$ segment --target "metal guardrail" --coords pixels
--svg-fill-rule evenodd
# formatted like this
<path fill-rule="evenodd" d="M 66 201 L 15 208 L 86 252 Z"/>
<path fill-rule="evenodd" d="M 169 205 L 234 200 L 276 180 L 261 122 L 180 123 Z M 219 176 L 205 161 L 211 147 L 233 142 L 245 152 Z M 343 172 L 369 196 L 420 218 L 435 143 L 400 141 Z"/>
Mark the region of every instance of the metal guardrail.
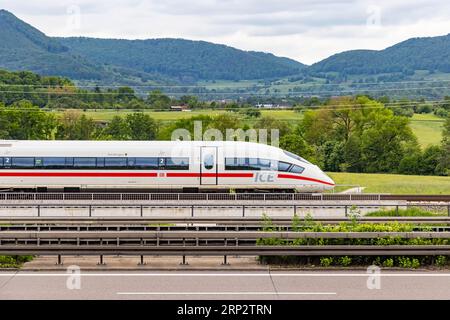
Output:
<path fill-rule="evenodd" d="M 120 255 L 141 256 L 148 255 L 171 256 L 271 256 L 366 256 L 380 255 L 383 256 L 408 255 L 412 255 L 416 256 L 421 255 L 429 256 L 436 255 L 450 255 L 450 246 L 444 245 L 402 246 L 360 246 L 344 245 L 322 246 L 203 246 L 177 246 L 149 247 L 136 245 L 134 246 L 112 247 L 101 246 L 79 247 L 72 245 L 51 246 L 10 245 L 0 247 L 0 255 L 54 255 L 59 257 L 58 261 L 61 262 L 61 255 L 96 255 L 100 256 L 100 263 L 103 264 L 103 255 Z"/>
<path fill-rule="evenodd" d="M 196 225 L 237 226 L 253 225 L 260 226 L 265 222 L 260 218 L 251 217 L 239 218 L 222 217 L 206 218 L 202 217 L 186 218 L 157 218 L 145 217 L 133 218 L 125 217 L 121 218 L 101 217 L 79 217 L 75 218 L 71 217 L 44 217 L 33 219 L 22 217 L 0 218 L 0 228 L 14 226 L 46 226 L 48 227 L 55 226 L 63 228 L 67 226 L 120 226 L 124 227 L 131 226 L 139 226 L 178 225 Z M 360 217 L 355 221 L 359 223 L 385 223 L 392 222 L 422 224 L 450 224 L 450 217 L 443 216 L 423 217 L 402 217 Z M 312 217 L 311 221 L 324 224 L 336 224 L 353 221 L 349 218 L 342 218 L 336 217 L 322 218 Z M 271 218 L 271 222 L 275 225 L 284 226 L 290 226 L 292 223 L 292 218 L 286 218 Z"/>
<path fill-rule="evenodd" d="M 231 240 L 252 240 L 274 238 L 285 240 L 302 239 L 361 239 L 384 238 L 391 237 L 409 239 L 450 239 L 450 232 L 294 232 L 290 231 L 284 232 L 244 231 L 235 232 L 231 231 L 204 231 L 200 232 L 196 231 L 136 231 L 64 231 L 2 231 L 0 234 L 0 240 L 26 241 L 31 240 L 53 240 L 57 241 L 70 239 L 79 240 L 94 240 L 105 241 L 110 240 L 117 241 L 125 239 L 154 240 L 179 240 L 184 241 L 192 239 L 199 240 L 219 239 L 224 241 Z M 119 246 L 119 241 L 115 245 Z M 2 245 L 0 242 L 0 251 Z"/>
<path fill-rule="evenodd" d="M 86 231 L 82 232 L 62 231 L 37 232 L 33 231 L 1 231 L 0 236 L 0 255 L 53 255 L 58 256 L 58 264 L 62 264 L 62 255 L 100 255 L 100 264 L 104 264 L 103 255 L 131 255 L 140 256 L 143 264 L 144 255 L 182 256 L 185 265 L 187 255 L 208 256 L 224 256 L 224 263 L 227 264 L 227 256 L 231 255 L 240 256 L 329 256 L 381 255 L 385 256 L 392 255 L 450 255 L 450 245 L 328 245 L 322 246 L 312 245 L 258 246 L 256 240 L 264 238 L 297 239 L 357 239 L 392 238 L 396 237 L 408 239 L 418 238 L 425 239 L 450 239 L 450 232 L 308 232 L 230 232 L 154 231 L 98 232 Z"/>
<path fill-rule="evenodd" d="M 309 201 L 359 201 L 403 200 L 410 201 L 445 201 L 450 202 L 450 195 L 400 195 L 378 194 L 338 194 L 326 193 L 322 194 L 316 193 L 11 193 L 0 193 L 0 201 L 16 200 L 27 201 L 36 201 L 53 200 L 68 201 L 72 200 L 95 201 L 97 200 L 106 201 L 110 200 L 115 201 L 189 201 L 195 200 L 208 201 Z"/>
<path fill-rule="evenodd" d="M 398 204 L 375 204 L 365 203 L 343 204 L 336 203 L 332 204 L 321 203 L 319 204 L 271 204 L 267 203 L 255 204 L 187 204 L 156 204 L 152 205 L 148 204 L 116 204 L 106 203 L 101 205 L 67 204 L 48 204 L 44 205 L 38 204 L 0 204 L 0 208 L 7 208 L 14 209 L 27 208 L 36 209 L 36 217 L 40 218 L 42 209 L 47 208 L 58 208 L 62 209 L 71 208 L 86 209 L 89 217 L 94 217 L 93 213 L 95 209 L 103 209 L 107 208 L 114 209 L 129 209 L 133 208 L 139 210 L 139 216 L 144 218 L 144 209 L 153 209 L 182 208 L 186 208 L 190 210 L 190 216 L 194 219 L 196 210 L 208 208 L 209 209 L 231 209 L 235 208 L 241 211 L 241 217 L 247 217 L 246 212 L 250 209 L 260 208 L 261 209 L 269 208 L 292 209 L 292 215 L 298 214 L 298 209 L 314 209 L 321 208 L 325 209 L 340 208 L 344 209 L 345 216 L 348 216 L 352 208 L 360 209 L 371 208 L 395 208 L 396 212 L 399 212 L 400 208 L 411 207 L 431 207 L 427 204 L 400 205 Z M 450 203 L 446 204 L 433 204 L 433 209 L 442 208 L 450 217 Z"/>

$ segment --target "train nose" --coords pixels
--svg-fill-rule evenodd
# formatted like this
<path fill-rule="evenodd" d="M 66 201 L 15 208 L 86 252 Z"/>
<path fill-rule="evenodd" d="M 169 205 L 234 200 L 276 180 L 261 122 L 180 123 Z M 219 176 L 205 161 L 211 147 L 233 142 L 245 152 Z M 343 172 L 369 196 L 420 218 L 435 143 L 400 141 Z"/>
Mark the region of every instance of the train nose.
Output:
<path fill-rule="evenodd" d="M 335 182 L 325 173 L 318 167 L 316 165 L 316 168 L 318 176 L 320 176 L 322 181 L 327 185 L 328 189 L 330 189 L 334 187 L 335 186 Z"/>

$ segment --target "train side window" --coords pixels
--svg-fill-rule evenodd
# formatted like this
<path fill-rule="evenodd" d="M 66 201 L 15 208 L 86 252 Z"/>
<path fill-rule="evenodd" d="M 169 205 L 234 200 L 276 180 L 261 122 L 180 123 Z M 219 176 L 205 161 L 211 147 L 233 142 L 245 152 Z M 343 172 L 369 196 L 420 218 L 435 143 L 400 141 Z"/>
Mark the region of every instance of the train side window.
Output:
<path fill-rule="evenodd" d="M 60 157 L 48 157 L 50 158 L 45 158 L 41 159 L 41 164 L 44 168 L 49 169 L 56 169 L 65 168 L 66 166 L 66 158 Z M 39 159 L 36 159 L 36 163 L 37 161 Z"/>
<path fill-rule="evenodd" d="M 256 170 L 256 171 L 261 169 L 259 165 L 259 162 L 257 158 L 249 158 L 248 161 L 248 168 L 249 166 L 248 170 Z"/>
<path fill-rule="evenodd" d="M 134 168 L 136 163 L 136 158 L 129 158 L 127 159 L 128 163 L 128 167 L 130 168 Z"/>
<path fill-rule="evenodd" d="M 33 168 L 34 166 L 34 158 L 28 157 L 15 157 L 17 158 L 12 158 L 12 167 L 17 168 Z"/>
<path fill-rule="evenodd" d="M 249 167 L 249 159 L 247 158 L 225 158 L 225 170 L 251 170 Z"/>
<path fill-rule="evenodd" d="M 158 169 L 158 158 L 153 158 L 147 157 L 149 158 L 136 158 L 134 168 L 137 169 Z"/>
<path fill-rule="evenodd" d="M 206 154 L 203 159 L 203 163 L 204 167 L 206 170 L 210 170 L 213 169 L 215 160 L 214 158 L 215 158 L 213 154 Z"/>
<path fill-rule="evenodd" d="M 0 157 L 0 167 L 3 167 L 3 159 L 4 158 Z"/>
<path fill-rule="evenodd" d="M 74 158 L 70 157 L 66 157 L 68 158 L 65 158 L 65 166 L 68 167 L 73 167 L 74 165 Z"/>
<path fill-rule="evenodd" d="M 11 158 L 9 157 L 5 157 L 4 160 L 3 165 L 8 168 L 11 167 Z"/>
<path fill-rule="evenodd" d="M 278 171 L 283 172 L 288 172 L 291 165 L 290 163 L 286 163 L 286 162 L 279 161 L 278 164 Z"/>
<path fill-rule="evenodd" d="M 168 170 L 189 170 L 189 158 L 175 157 L 173 158 L 166 158 L 166 162 L 165 169 Z"/>
<path fill-rule="evenodd" d="M 35 162 L 34 160 L 35 164 L 34 162 L 35 167 L 38 167 L 39 168 L 43 166 L 43 158 L 35 158 Z"/>
<path fill-rule="evenodd" d="M 74 167 L 79 168 L 95 168 L 96 166 L 96 158 L 74 158 Z"/>
<path fill-rule="evenodd" d="M 290 168 L 290 172 L 300 174 L 304 171 L 305 168 L 304 168 L 300 166 L 294 165 Z"/>
<path fill-rule="evenodd" d="M 122 169 L 127 167 L 127 158 L 105 158 L 105 167 L 109 169 Z"/>
<path fill-rule="evenodd" d="M 271 164 L 273 161 L 269 159 L 253 158 L 249 158 L 248 161 L 248 170 L 252 170 L 256 171 L 260 170 L 269 171 L 272 169 L 272 165 Z"/>
<path fill-rule="evenodd" d="M 104 168 L 105 166 L 105 158 L 101 157 L 100 157 L 98 158 L 97 158 L 96 162 L 96 166 L 99 168 Z"/>

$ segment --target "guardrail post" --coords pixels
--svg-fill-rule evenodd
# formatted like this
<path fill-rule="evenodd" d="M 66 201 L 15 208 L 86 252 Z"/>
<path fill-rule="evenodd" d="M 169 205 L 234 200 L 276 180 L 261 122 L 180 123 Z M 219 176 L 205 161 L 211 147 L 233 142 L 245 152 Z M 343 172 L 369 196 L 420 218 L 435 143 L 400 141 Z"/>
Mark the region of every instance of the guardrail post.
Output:
<path fill-rule="evenodd" d="M 191 208 L 191 217 L 194 217 L 194 205 L 192 205 Z"/>
<path fill-rule="evenodd" d="M 140 216 L 143 217 L 143 205 L 140 205 Z"/>
<path fill-rule="evenodd" d="M 63 265 L 62 260 L 62 259 L 61 255 L 58 255 L 57 257 L 57 261 L 56 265 L 60 265 L 59 266 Z"/>
<path fill-rule="evenodd" d="M 222 265 L 226 265 L 224 266 L 229 265 L 230 265 L 227 261 L 227 255 L 224 255 L 224 259 Z"/>
<path fill-rule="evenodd" d="M 104 255 L 100 255 L 100 259 L 98 264 L 96 265 L 106 265 L 106 263 L 104 263 L 103 256 Z"/>
<path fill-rule="evenodd" d="M 188 265 L 190 264 L 186 261 L 186 257 L 184 254 L 182 257 L 182 263 L 181 261 L 180 265 Z"/>
<path fill-rule="evenodd" d="M 447 208 L 448 215 L 450 218 L 450 205 L 448 205 Z"/>
<path fill-rule="evenodd" d="M 398 217 L 399 213 L 399 207 L 400 206 L 396 205 L 396 214 Z"/>
<path fill-rule="evenodd" d="M 139 261 L 138 266 L 143 266 L 147 264 L 144 260 L 144 256 L 142 254 L 140 257 L 140 263 Z"/>
<path fill-rule="evenodd" d="M 245 205 L 242 205 L 242 217 L 245 217 Z"/>
<path fill-rule="evenodd" d="M 89 217 L 92 217 L 92 205 L 89 205 Z"/>
<path fill-rule="evenodd" d="M 42 206 L 38 205 L 37 208 L 37 216 L 40 217 L 41 215 L 41 208 L 40 207 Z"/>
<path fill-rule="evenodd" d="M 348 207 L 349 206 L 345 205 L 345 217 L 348 217 Z"/>

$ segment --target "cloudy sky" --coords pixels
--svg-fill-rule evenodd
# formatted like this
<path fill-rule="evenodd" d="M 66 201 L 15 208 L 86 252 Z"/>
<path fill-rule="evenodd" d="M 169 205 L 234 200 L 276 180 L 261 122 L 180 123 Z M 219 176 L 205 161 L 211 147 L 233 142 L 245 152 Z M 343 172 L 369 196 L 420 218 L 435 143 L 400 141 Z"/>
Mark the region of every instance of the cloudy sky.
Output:
<path fill-rule="evenodd" d="M 36 1 L 24 0 L 0 0 L 0 8 L 7 9 L 50 36 L 82 36 L 108 38 L 142 39 L 167 37 L 209 41 L 228 45 L 246 50 L 264 51 L 292 58 L 307 64 L 311 64 L 338 52 L 353 49 L 381 49 L 412 37 L 445 35 L 450 33 L 450 1 L 446 0 L 269 0 L 40 0 Z"/>

